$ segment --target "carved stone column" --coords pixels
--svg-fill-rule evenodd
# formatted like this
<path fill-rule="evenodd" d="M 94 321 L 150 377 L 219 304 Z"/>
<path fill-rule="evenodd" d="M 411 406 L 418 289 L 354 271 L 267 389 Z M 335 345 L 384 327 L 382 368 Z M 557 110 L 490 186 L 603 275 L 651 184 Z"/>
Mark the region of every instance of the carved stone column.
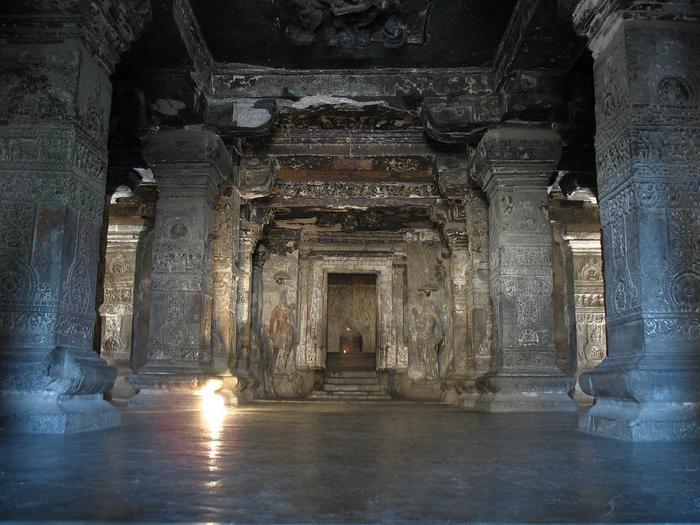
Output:
<path fill-rule="evenodd" d="M 214 206 L 215 214 L 213 237 L 213 308 L 212 331 L 212 359 L 209 366 L 214 371 L 218 373 L 227 373 L 232 358 L 235 354 L 236 321 L 235 316 L 235 292 L 236 288 L 235 267 L 238 245 L 237 241 L 240 204 L 240 198 L 236 189 L 231 184 L 223 188 Z"/>
<path fill-rule="evenodd" d="M 74 432 L 118 425 L 119 413 L 101 398 L 115 380 L 116 371 L 93 352 L 97 266 L 105 189 L 108 125 L 112 91 L 109 77 L 119 56 L 149 20 L 149 2 L 139 0 L 93 2 L 86 10 L 80 1 L 45 2 L 28 0 L 6 0 L 0 15 L 0 63 L 4 67 L 0 82 L 0 313 L 0 424 L 4 429 L 34 432 Z"/>
<path fill-rule="evenodd" d="M 489 249 L 488 226 L 488 204 L 485 196 L 479 191 L 470 191 L 465 194 L 466 222 L 466 231 L 469 239 L 470 273 L 470 284 L 467 296 L 468 317 L 470 321 L 469 332 L 474 355 L 474 361 L 472 369 L 473 377 L 478 377 L 484 374 L 489 370 L 491 362 L 491 351 L 493 327 L 489 286 Z"/>
<path fill-rule="evenodd" d="M 570 232 L 564 236 L 572 270 L 576 333 L 576 358 L 575 375 L 577 383 L 573 398 L 581 405 L 593 404 L 593 398 L 582 391 L 578 383 L 579 375 L 600 365 L 607 353 L 604 296 L 604 288 L 601 252 L 600 233 Z"/>
<path fill-rule="evenodd" d="M 212 360 L 211 333 L 213 276 L 212 271 L 213 259 L 212 237 L 214 213 L 213 206 L 220 182 L 231 175 L 232 161 L 220 138 L 211 132 L 192 130 L 178 130 L 151 134 L 145 140 L 144 157 L 153 170 L 159 191 L 154 232 L 152 263 L 150 318 L 146 363 L 128 380 L 140 392 L 129 401 L 130 406 L 179 405 L 193 401 L 192 394 L 209 377 L 208 368 Z"/>
<path fill-rule="evenodd" d="M 468 324 L 467 335 L 471 351 L 467 378 L 457 404 L 468 409 L 474 409 L 480 395 L 477 386 L 477 379 L 488 373 L 491 362 L 491 350 L 493 329 L 490 293 L 489 288 L 488 207 L 486 197 L 479 191 L 469 189 L 464 193 L 464 203 L 466 214 L 465 228 L 468 239 L 468 286 L 466 296 L 466 303 Z"/>
<path fill-rule="evenodd" d="M 552 240 L 548 212 L 547 182 L 558 161 L 561 149 L 558 135 L 552 131 L 532 128 L 501 128 L 489 131 L 480 142 L 472 160 L 472 176 L 478 180 L 489 196 L 490 285 L 493 304 L 494 342 L 491 372 L 480 382 L 485 390 L 475 406 L 478 411 L 552 411 L 575 410 L 576 406 L 566 393 L 573 387 L 573 380 L 566 378 L 556 366 L 553 341 L 552 282 L 551 252 Z"/>
<path fill-rule="evenodd" d="M 469 291 L 470 261 L 465 221 L 450 221 L 443 225 L 443 232 L 448 241 L 451 250 L 450 271 L 450 277 L 452 293 L 452 314 L 453 318 L 452 327 L 453 332 L 452 339 L 453 350 L 452 365 L 447 372 L 450 378 L 465 378 L 474 366 L 474 354 L 469 333 L 469 321 L 467 304 Z"/>
<path fill-rule="evenodd" d="M 608 358 L 596 369 L 580 376 L 582 390 L 596 398 L 596 405 L 579 420 L 583 430 L 619 438 L 644 441 L 700 438 L 700 226 L 700 149 L 697 144 L 700 133 L 700 6 L 695 2 L 657 2 L 651 10 L 646 2 L 587 0 L 580 3 L 573 16 L 579 31 L 587 36 L 595 59 L 594 72 L 596 95 L 596 149 L 601 222 L 603 231 L 608 342 Z"/>
<path fill-rule="evenodd" d="M 236 317 L 236 350 L 235 359 L 231 367 L 233 372 L 239 380 L 240 384 L 238 393 L 240 402 L 253 401 L 257 387 L 257 379 L 251 372 L 251 312 L 253 264 L 253 256 L 258 243 L 262 236 L 263 227 L 255 222 L 241 219 L 239 232 L 237 266 Z"/>

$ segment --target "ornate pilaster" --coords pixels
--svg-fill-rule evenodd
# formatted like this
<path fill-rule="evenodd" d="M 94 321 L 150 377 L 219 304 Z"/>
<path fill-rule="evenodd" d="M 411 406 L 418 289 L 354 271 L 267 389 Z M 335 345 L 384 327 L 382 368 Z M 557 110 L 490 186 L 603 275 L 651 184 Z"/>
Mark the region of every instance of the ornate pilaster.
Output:
<path fill-rule="evenodd" d="M 494 339 L 491 372 L 480 382 L 485 390 L 475 408 L 481 411 L 552 411 L 575 410 L 575 405 L 566 394 L 573 384 L 556 366 L 553 341 L 552 282 L 552 240 L 548 212 L 547 182 L 558 161 L 561 149 L 558 134 L 548 130 L 532 128 L 502 128 L 489 131 L 481 141 L 472 159 L 472 175 L 487 192 L 489 200 L 490 286 L 493 305 Z"/>
<path fill-rule="evenodd" d="M 700 438 L 700 255 L 700 178 L 698 171 L 700 156 L 697 139 L 700 132 L 700 86 L 697 73 L 700 67 L 700 7 L 696 2 L 656 2 L 651 10 L 648 3 L 632 1 L 585 0 L 578 5 L 573 17 L 580 33 L 587 35 L 595 59 L 594 72 L 596 95 L 596 148 L 600 210 L 603 231 L 608 342 L 608 356 L 600 366 L 580 378 L 582 390 L 596 397 L 596 404 L 580 421 L 580 429 L 619 438 L 643 441 Z"/>
<path fill-rule="evenodd" d="M 118 368 L 120 376 L 131 372 L 132 344 L 134 322 L 134 300 L 136 269 L 139 242 L 148 226 L 145 220 L 139 217 L 130 218 L 114 217 L 110 215 L 107 233 L 107 243 L 105 253 L 105 270 L 103 282 L 103 301 L 99 308 L 101 318 L 100 345 L 100 355 L 110 365 Z M 115 394 L 114 387 L 111 394 Z"/>
<path fill-rule="evenodd" d="M 130 406 L 173 405 L 191 400 L 191 395 L 210 374 L 210 367 L 213 358 L 211 340 L 213 277 L 213 248 L 212 244 L 214 213 L 213 207 L 220 181 L 231 176 L 232 160 L 220 138 L 211 132 L 191 130 L 177 130 L 152 134 L 146 137 L 143 154 L 154 173 L 159 189 L 154 232 L 152 262 L 150 318 L 146 362 L 128 381 L 141 392 L 129 400 Z"/>
<path fill-rule="evenodd" d="M 578 382 L 581 374 L 594 368 L 601 363 L 607 354 L 604 297 L 604 288 L 601 253 L 600 234 L 583 232 L 569 232 L 564 237 L 571 262 L 570 266 L 572 270 L 576 333 L 576 356 L 575 375 L 577 383 L 573 398 L 580 404 L 593 404 L 593 398 L 582 391 Z"/>
<path fill-rule="evenodd" d="M 35 432 L 74 432 L 118 425 L 118 411 L 102 400 L 102 393 L 110 388 L 117 373 L 92 351 L 95 322 L 96 280 L 105 186 L 108 123 L 111 99 L 110 75 L 119 56 L 137 36 L 149 19 L 149 2 L 142 0 L 92 2 L 87 10 L 80 1 L 51 2 L 10 0 L 4 3 L 0 20 L 0 148 L 0 384 L 1 424 L 6 429 Z"/>

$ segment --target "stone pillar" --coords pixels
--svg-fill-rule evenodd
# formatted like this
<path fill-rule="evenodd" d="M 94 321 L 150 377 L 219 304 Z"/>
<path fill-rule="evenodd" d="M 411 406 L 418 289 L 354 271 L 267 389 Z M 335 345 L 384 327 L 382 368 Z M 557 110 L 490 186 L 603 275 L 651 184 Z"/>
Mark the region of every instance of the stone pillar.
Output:
<path fill-rule="evenodd" d="M 470 322 L 468 332 L 470 336 L 474 355 L 474 362 L 472 368 L 472 377 L 478 377 L 488 372 L 491 362 L 491 350 L 493 330 L 491 304 L 489 286 L 489 249 L 488 226 L 488 204 L 485 195 L 478 191 L 468 191 L 464 198 L 466 213 L 466 231 L 468 236 L 470 280 L 467 297 L 468 318 Z"/>
<path fill-rule="evenodd" d="M 240 402 L 248 402 L 253 400 L 258 385 L 257 380 L 251 373 L 251 312 L 253 264 L 253 255 L 262 235 L 263 227 L 258 223 L 242 219 L 240 223 L 237 264 L 236 319 L 236 357 L 232 365 L 232 369 L 239 381 L 238 395 Z"/>
<path fill-rule="evenodd" d="M 572 272 L 576 335 L 576 350 L 575 377 L 577 381 L 574 398 L 580 406 L 593 404 L 593 398 L 582 391 L 578 382 L 580 375 L 598 366 L 607 354 L 604 297 L 604 284 L 603 280 L 600 233 L 570 232 L 564 235 Z"/>
<path fill-rule="evenodd" d="M 488 229 L 488 205 L 485 196 L 479 191 L 470 189 L 464 193 L 464 204 L 466 213 L 465 228 L 468 239 L 468 266 L 466 300 L 467 317 L 468 321 L 467 334 L 471 352 L 468 368 L 467 379 L 457 402 L 459 406 L 469 409 L 474 409 L 480 396 L 477 386 L 477 380 L 489 371 L 491 360 L 491 349 L 493 329 L 489 284 Z"/>
<path fill-rule="evenodd" d="M 470 262 L 466 224 L 462 221 L 449 221 L 442 226 L 443 233 L 447 239 L 451 252 L 450 267 L 450 283 L 452 295 L 452 340 L 449 344 L 453 345 L 452 365 L 447 371 L 447 378 L 465 378 L 474 365 L 474 355 L 469 334 L 469 320 L 467 306 L 470 271 Z"/>
<path fill-rule="evenodd" d="M 145 140 L 143 156 L 153 171 L 159 190 L 152 251 L 151 294 L 148 345 L 145 364 L 128 381 L 140 392 L 128 401 L 131 406 L 176 406 L 181 408 L 194 400 L 192 395 L 211 375 L 209 368 L 212 358 L 211 338 L 213 277 L 212 273 L 213 259 L 212 237 L 214 213 L 213 206 L 220 182 L 231 175 L 232 161 L 220 138 L 211 132 L 195 130 L 176 130 L 151 134 Z"/>
<path fill-rule="evenodd" d="M 212 359 L 209 366 L 216 373 L 226 373 L 229 369 L 229 365 L 235 353 L 236 322 L 235 315 L 235 290 L 236 286 L 235 271 L 235 260 L 237 253 L 237 227 L 239 220 L 240 198 L 236 189 L 231 185 L 226 185 L 222 190 L 215 204 L 213 240 L 213 308 L 212 331 Z"/>
<path fill-rule="evenodd" d="M 600 366 L 579 378 L 584 392 L 597 398 L 595 406 L 580 419 L 580 429 L 613 437 L 639 441 L 693 439 L 700 437 L 700 224 L 700 147 L 700 82 L 700 9 L 696 2 L 657 2 L 651 10 L 648 5 L 631 1 L 585 0 L 579 4 L 573 16 L 579 31 L 587 36 L 595 59 L 594 70 L 596 97 L 596 149 L 600 211 L 604 245 L 608 356 Z"/>
<path fill-rule="evenodd" d="M 552 240 L 546 186 L 559 158 L 561 149 L 558 135 L 550 130 L 531 128 L 501 128 L 488 131 L 480 143 L 472 160 L 472 174 L 487 192 L 489 200 L 490 286 L 493 305 L 494 339 L 492 369 L 480 382 L 485 391 L 475 405 L 478 411 L 554 411 L 575 410 L 576 406 L 566 393 L 573 387 L 573 380 L 566 378 L 556 366 L 553 339 L 552 282 Z"/>
<path fill-rule="evenodd" d="M 110 367 L 93 351 L 97 268 L 105 189 L 108 125 L 112 91 L 109 77 L 119 56 L 149 20 L 149 2 L 140 0 L 93 2 L 85 9 L 80 1 L 45 2 L 28 0 L 6 0 L 0 15 L 0 60 L 4 71 L 0 78 L 0 322 L 0 427 L 10 430 L 37 432 L 74 432 L 118 425 L 119 413 L 101 397 L 115 379 L 116 369 Z"/>
<path fill-rule="evenodd" d="M 108 364 L 118 368 L 118 378 L 111 392 L 111 397 L 128 397 L 133 394 L 133 389 L 123 382 L 124 376 L 131 373 L 132 346 L 134 322 L 134 298 L 137 257 L 140 242 L 143 238 L 143 234 L 148 227 L 146 220 L 141 217 L 119 217 L 110 215 L 108 225 L 105 255 L 105 270 L 103 282 L 103 302 L 99 309 L 102 324 L 101 329 L 100 354 Z"/>

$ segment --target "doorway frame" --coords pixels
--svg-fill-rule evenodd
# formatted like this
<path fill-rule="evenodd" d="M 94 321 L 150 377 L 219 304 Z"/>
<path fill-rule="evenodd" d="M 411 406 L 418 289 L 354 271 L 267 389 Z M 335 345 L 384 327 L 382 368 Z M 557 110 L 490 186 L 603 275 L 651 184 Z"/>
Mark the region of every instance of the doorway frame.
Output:
<path fill-rule="evenodd" d="M 377 370 L 403 370 L 408 368 L 408 350 L 404 340 L 404 298 L 405 264 L 393 257 L 381 256 L 315 256 L 308 256 L 301 261 L 300 289 L 300 338 L 296 353 L 296 368 L 302 370 L 325 370 L 326 361 L 327 291 L 329 274 L 376 274 L 377 312 L 377 342 L 376 346 Z"/>

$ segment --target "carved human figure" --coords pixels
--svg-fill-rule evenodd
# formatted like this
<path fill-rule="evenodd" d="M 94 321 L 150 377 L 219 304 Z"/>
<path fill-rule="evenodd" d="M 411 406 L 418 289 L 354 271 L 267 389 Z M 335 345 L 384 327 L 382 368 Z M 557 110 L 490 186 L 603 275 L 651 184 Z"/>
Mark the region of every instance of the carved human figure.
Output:
<path fill-rule="evenodd" d="M 283 291 L 280 295 L 279 304 L 274 308 L 271 314 L 268 331 L 272 344 L 274 359 L 274 373 L 283 374 L 293 373 L 295 370 L 294 357 L 292 351 L 294 337 L 293 316 L 292 309 L 286 303 L 286 295 Z"/>
<path fill-rule="evenodd" d="M 414 345 L 413 363 L 409 363 L 409 378 L 413 380 L 436 380 L 439 376 L 438 356 L 445 338 L 445 331 L 443 323 L 432 300 L 428 298 L 430 292 L 425 292 L 426 296 L 418 306 L 412 308 L 412 337 Z"/>

